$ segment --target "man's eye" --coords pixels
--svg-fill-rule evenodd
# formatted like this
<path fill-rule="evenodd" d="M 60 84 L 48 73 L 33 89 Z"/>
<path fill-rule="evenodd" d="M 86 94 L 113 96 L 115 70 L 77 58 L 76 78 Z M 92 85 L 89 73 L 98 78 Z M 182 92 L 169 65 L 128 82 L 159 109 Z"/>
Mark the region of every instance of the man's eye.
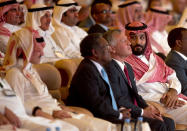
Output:
<path fill-rule="evenodd" d="M 144 36 L 141 36 L 140 39 L 143 40 L 145 39 Z"/>

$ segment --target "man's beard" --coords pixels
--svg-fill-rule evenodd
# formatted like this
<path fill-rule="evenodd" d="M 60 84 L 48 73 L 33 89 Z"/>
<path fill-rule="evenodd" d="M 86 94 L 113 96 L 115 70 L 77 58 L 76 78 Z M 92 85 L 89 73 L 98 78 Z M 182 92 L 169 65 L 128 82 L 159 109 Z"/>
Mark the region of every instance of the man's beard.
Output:
<path fill-rule="evenodd" d="M 137 56 L 142 55 L 145 51 L 146 46 L 147 45 L 143 46 L 139 44 L 138 44 L 134 46 L 131 45 L 132 51 L 133 54 Z M 137 47 L 138 47 L 138 48 L 137 49 Z"/>

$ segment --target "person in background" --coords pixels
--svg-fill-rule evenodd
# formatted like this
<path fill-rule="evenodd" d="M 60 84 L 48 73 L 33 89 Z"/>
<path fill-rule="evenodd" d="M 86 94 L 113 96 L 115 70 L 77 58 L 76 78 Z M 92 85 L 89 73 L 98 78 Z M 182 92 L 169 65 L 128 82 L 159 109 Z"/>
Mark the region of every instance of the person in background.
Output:
<path fill-rule="evenodd" d="M 172 18 L 173 17 L 169 14 L 170 13 L 161 7 L 157 6 L 154 7 L 150 8 L 146 14 L 146 19 L 145 23 L 148 25 L 151 30 L 151 36 L 156 43 L 158 43 L 158 46 L 151 44 L 153 51 L 157 53 L 159 52 L 164 54 L 166 57 L 170 50 L 169 44 L 168 46 L 167 38 L 168 34 L 166 30 L 166 27 L 171 20 Z"/>
<path fill-rule="evenodd" d="M 187 37 L 187 29 L 182 27 L 180 28 L 176 28 L 169 32 L 168 38 L 168 42 L 171 49 L 172 49 L 169 53 L 165 61 L 168 66 L 172 68 L 176 71 L 176 74 L 178 78 L 181 83 L 182 87 L 181 93 L 187 96 L 187 63 L 187 49 L 186 45 Z"/>
<path fill-rule="evenodd" d="M 117 13 L 118 26 L 119 26 L 122 31 L 125 27 L 125 25 L 131 22 L 137 21 L 144 22 L 144 17 L 143 8 L 140 2 L 136 0 L 128 0 L 123 3 L 119 5 L 119 9 Z"/>
<path fill-rule="evenodd" d="M 2 0 L 0 3 L 0 51 L 5 54 L 6 52 L 6 50 L 9 38 L 13 32 L 14 32 L 20 29 L 19 24 L 20 20 L 19 15 L 19 5 L 16 1 L 12 1 Z"/>
<path fill-rule="evenodd" d="M 183 12 L 185 9 L 187 5 L 187 1 L 185 0 L 171 0 L 173 9 L 171 13 L 171 14 L 173 17 L 172 22 L 171 20 L 170 25 L 177 25 L 181 17 Z"/>
<path fill-rule="evenodd" d="M 54 31 L 54 29 L 51 23 L 52 14 L 53 10 L 53 7 L 48 7 L 45 5 L 39 4 L 35 4 L 31 6 L 31 7 L 28 11 L 27 19 L 26 20 L 26 24 L 25 26 L 32 29 L 37 30 L 40 36 L 43 37 L 44 40 L 46 44 L 44 48 L 44 54 L 41 58 L 41 63 L 54 62 L 61 59 L 65 58 L 65 55 L 64 55 L 62 50 L 55 42 L 51 36 L 51 35 Z"/>
<path fill-rule="evenodd" d="M 66 58 L 79 58 L 81 57 L 80 52 L 80 46 L 79 48 L 80 42 L 87 34 L 84 30 L 77 26 L 75 25 L 79 22 L 78 13 L 81 7 L 75 2 L 72 0 L 60 0 L 56 5 L 54 8 L 52 24 L 55 29 L 54 34 L 53 32 L 52 37 L 58 46 L 62 49 L 64 53 Z"/>
<path fill-rule="evenodd" d="M 94 19 L 95 23 L 93 26 L 92 25 L 88 31 L 88 34 L 95 33 L 103 33 L 107 31 L 108 31 L 108 30 L 112 23 L 112 9 L 111 11 L 112 3 L 110 1 L 104 0 L 102 1 L 97 1 L 93 2 L 91 9 L 91 14 L 93 19 Z"/>

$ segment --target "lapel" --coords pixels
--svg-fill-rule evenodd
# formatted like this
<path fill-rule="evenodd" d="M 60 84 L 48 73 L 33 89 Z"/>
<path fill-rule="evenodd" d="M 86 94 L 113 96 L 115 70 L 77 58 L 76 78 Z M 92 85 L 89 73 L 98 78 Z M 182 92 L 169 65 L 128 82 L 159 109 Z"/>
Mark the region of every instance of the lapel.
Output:
<path fill-rule="evenodd" d="M 85 60 L 87 64 L 88 63 L 92 65 L 95 71 L 94 71 L 97 75 L 104 83 L 105 85 L 110 86 L 108 84 L 103 78 L 95 65 L 91 60 L 86 58 Z"/>

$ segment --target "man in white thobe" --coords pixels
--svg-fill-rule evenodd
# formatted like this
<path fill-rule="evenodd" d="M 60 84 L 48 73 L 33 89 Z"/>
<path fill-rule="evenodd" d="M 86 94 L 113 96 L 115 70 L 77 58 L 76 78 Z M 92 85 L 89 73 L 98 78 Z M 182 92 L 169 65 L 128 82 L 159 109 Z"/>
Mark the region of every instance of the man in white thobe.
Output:
<path fill-rule="evenodd" d="M 67 58 L 79 58 L 81 57 L 80 53 L 80 49 L 79 45 L 81 41 L 87 34 L 84 30 L 77 26 L 76 25 L 78 22 L 78 11 L 79 11 L 81 7 L 76 4 L 73 0 L 60 0 L 56 5 L 54 8 L 53 16 L 53 20 L 52 23 L 55 29 L 55 31 L 52 35 L 53 38 L 57 45 L 59 45 L 62 50 L 63 50 L 66 57 Z"/>
<path fill-rule="evenodd" d="M 35 117 L 27 115 L 27 114 L 20 98 L 21 97 L 16 96 L 15 92 L 14 92 L 5 79 L 0 78 L 0 112 L 1 114 L 5 114 L 6 117 L 9 118 L 10 123 L 19 128 L 23 128 L 28 129 L 31 131 L 35 131 L 38 130 L 42 131 L 46 131 L 47 128 L 50 128 L 51 130 L 55 130 L 56 127 L 60 127 L 59 128 L 67 131 L 71 130 L 73 131 L 78 129 L 72 125 L 62 121 L 56 120 L 52 120 L 40 117 Z M 0 130 L 2 129 L 11 130 L 11 127 L 13 131 L 13 127 L 11 126 L 4 126 L 1 128 L 0 126 Z M 18 131 L 20 130 L 18 129 L 17 129 Z M 12 110 L 12 114 L 11 112 Z"/>
<path fill-rule="evenodd" d="M 28 10 L 28 13 L 26 21 L 26 27 L 29 27 L 33 29 L 38 31 L 39 35 L 42 36 L 46 44 L 44 48 L 44 54 L 41 59 L 41 63 L 52 62 L 65 58 L 65 55 L 64 55 L 62 50 L 55 42 L 51 36 L 51 35 L 54 31 L 54 29 L 51 23 L 51 21 L 52 11 L 53 7 L 48 7 L 44 5 L 40 4 L 37 4 L 30 7 L 32 8 Z"/>
<path fill-rule="evenodd" d="M 19 15 L 19 4 L 17 2 L 13 1 L 2 0 L 2 2 L 0 4 L 0 19 L 1 17 L 0 24 L 0 50 L 2 53 L 6 53 L 6 50 L 9 38 L 13 32 L 14 32 L 20 29 L 20 27 L 18 25 L 20 20 Z"/>
<path fill-rule="evenodd" d="M 170 114 L 174 120 L 177 124 L 187 124 L 187 102 L 183 99 L 178 97 L 178 94 L 182 93 L 181 92 L 181 85 L 176 75 L 175 71 L 168 67 L 160 57 L 154 54 L 151 48 L 150 42 L 149 39 L 150 35 L 147 30 L 147 26 L 143 23 L 137 22 L 132 22 L 126 26 L 126 34 L 131 42 L 131 46 L 133 53 L 132 55 L 126 58 L 126 60 L 132 67 L 135 74 L 136 81 L 138 92 L 145 100 L 149 101 L 153 101 L 161 104 L 161 105 L 166 107 L 166 113 Z"/>

